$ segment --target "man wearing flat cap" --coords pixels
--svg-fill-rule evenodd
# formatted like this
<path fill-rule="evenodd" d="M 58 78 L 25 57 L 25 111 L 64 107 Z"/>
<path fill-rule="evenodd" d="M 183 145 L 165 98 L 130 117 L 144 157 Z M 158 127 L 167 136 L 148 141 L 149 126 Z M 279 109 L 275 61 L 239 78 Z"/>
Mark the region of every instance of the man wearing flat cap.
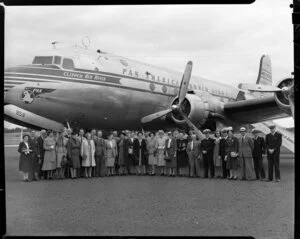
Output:
<path fill-rule="evenodd" d="M 210 138 L 210 130 L 208 129 L 206 129 L 202 132 L 204 133 L 206 138 L 201 141 L 200 145 L 200 149 L 203 155 L 204 167 L 204 178 L 208 178 L 208 169 L 210 169 L 210 177 L 213 178 L 214 178 L 214 168 L 213 155 L 214 145 L 215 147 L 214 139 Z"/>
<path fill-rule="evenodd" d="M 254 148 L 254 146 L 252 138 L 247 135 L 246 134 L 246 128 L 241 126 L 240 130 L 241 136 L 239 139 L 239 154 L 240 160 L 241 172 L 240 179 L 243 180 L 254 180 L 255 178 L 255 173 L 254 168 L 253 157 L 252 153 Z"/>
<path fill-rule="evenodd" d="M 268 180 L 271 181 L 273 180 L 273 166 L 275 169 L 275 176 L 276 182 L 279 182 L 281 178 L 280 177 L 279 163 L 280 149 L 282 142 L 282 135 L 278 132 L 276 132 L 276 128 L 274 124 L 269 126 L 271 133 L 267 134 L 266 137 L 266 145 L 268 164 Z"/>
<path fill-rule="evenodd" d="M 253 129 L 252 132 L 254 136 L 253 140 L 254 142 L 253 156 L 254 166 L 256 177 L 257 181 L 259 178 L 262 182 L 265 178 L 265 172 L 263 163 L 263 159 L 262 155 L 265 154 L 265 142 L 264 138 L 259 136 L 260 131 L 256 129 Z"/>

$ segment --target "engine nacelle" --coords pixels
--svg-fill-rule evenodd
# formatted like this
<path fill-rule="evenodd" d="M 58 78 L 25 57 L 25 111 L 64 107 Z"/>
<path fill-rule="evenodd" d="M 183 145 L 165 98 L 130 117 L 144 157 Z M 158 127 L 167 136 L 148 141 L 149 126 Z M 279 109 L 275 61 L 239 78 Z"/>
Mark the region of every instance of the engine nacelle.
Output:
<path fill-rule="evenodd" d="M 294 78 L 290 77 L 289 78 L 285 78 L 279 81 L 276 86 L 281 89 L 287 89 L 286 91 L 278 92 L 275 93 L 275 100 L 281 110 L 285 111 L 286 113 L 291 114 L 291 112 L 288 95 L 291 91 L 293 95 Z"/>
<path fill-rule="evenodd" d="M 199 128 L 206 123 L 208 119 L 212 119 L 212 118 L 216 119 L 221 117 L 220 112 L 222 112 L 223 107 L 223 103 L 213 98 L 203 98 L 195 94 L 187 94 L 182 104 L 182 109 L 184 113 L 195 125 L 195 126 Z M 172 112 L 171 115 L 172 120 L 178 124 L 185 124 L 185 120 L 184 119 L 180 114 L 176 112 Z M 175 98 L 172 103 L 172 105 L 177 104 L 178 104 L 178 98 Z"/>

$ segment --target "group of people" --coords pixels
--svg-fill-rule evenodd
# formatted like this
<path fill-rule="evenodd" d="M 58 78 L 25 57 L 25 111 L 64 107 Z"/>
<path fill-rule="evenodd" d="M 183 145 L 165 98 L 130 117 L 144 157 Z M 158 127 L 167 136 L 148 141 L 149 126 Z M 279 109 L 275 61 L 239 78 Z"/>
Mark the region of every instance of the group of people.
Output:
<path fill-rule="evenodd" d="M 200 141 L 192 129 L 188 134 L 176 129 L 166 134 L 162 129 L 157 132 L 148 132 L 122 131 L 118 138 L 117 130 L 111 133 L 104 140 L 101 130 L 93 130 L 86 132 L 82 128 L 78 132 L 68 129 L 63 132 L 57 132 L 42 130 L 39 135 L 33 130 L 30 135 L 24 135 L 19 147 L 20 158 L 19 169 L 23 174 L 23 180 L 27 182 L 34 180 L 58 178 L 57 179 L 69 178 L 74 179 L 81 177 L 87 178 L 120 175 L 155 175 L 157 171 L 163 176 L 173 177 L 177 176 L 202 177 L 200 170 L 203 164 L 204 178 L 219 178 L 233 180 L 266 180 L 266 175 L 263 163 L 263 154 L 267 153 L 268 165 L 268 181 L 273 181 L 273 168 L 275 168 L 275 181 L 280 182 L 279 158 L 282 139 L 281 134 L 276 131 L 276 126 L 270 126 L 271 133 L 264 138 L 259 136 L 260 131 L 252 129 L 253 137 L 246 133 L 246 128 L 240 128 L 240 137 L 235 137 L 232 127 L 217 130 L 213 133 L 208 129 L 203 130 L 205 138 Z"/>

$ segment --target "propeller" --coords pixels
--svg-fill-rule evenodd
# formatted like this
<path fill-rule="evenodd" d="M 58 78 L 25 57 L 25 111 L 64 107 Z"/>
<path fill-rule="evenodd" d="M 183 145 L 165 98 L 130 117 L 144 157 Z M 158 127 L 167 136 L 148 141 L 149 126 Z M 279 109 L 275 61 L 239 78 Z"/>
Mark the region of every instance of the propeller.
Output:
<path fill-rule="evenodd" d="M 279 84 L 282 88 L 277 87 L 268 85 L 254 84 L 246 84 L 242 83 L 238 85 L 239 89 L 246 90 L 254 92 L 264 92 L 271 93 L 282 92 L 284 96 L 289 102 L 293 118 L 294 118 L 294 80 L 291 78 L 287 78 L 290 79 L 288 82 L 283 82 Z"/>
<path fill-rule="evenodd" d="M 189 61 L 186 66 L 182 79 L 180 87 L 178 94 L 178 104 L 175 104 L 171 106 L 171 108 L 151 114 L 142 118 L 141 121 L 143 123 L 148 123 L 167 114 L 171 112 L 178 113 L 182 116 L 190 127 L 194 128 L 194 130 L 196 134 L 199 138 L 201 140 L 205 137 L 189 119 L 184 113 L 183 110 L 183 103 L 185 98 L 188 91 L 189 82 L 191 77 L 192 68 L 193 64 L 192 61 Z"/>

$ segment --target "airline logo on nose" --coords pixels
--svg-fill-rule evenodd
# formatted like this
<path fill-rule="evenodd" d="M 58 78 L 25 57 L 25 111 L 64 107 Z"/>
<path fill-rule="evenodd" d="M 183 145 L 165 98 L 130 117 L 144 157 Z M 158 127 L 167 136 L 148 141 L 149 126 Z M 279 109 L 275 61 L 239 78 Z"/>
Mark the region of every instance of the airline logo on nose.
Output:
<path fill-rule="evenodd" d="M 34 93 L 32 91 L 28 90 L 27 90 L 23 92 L 22 95 L 22 100 L 23 102 L 28 104 L 33 102 L 34 98 Z"/>

